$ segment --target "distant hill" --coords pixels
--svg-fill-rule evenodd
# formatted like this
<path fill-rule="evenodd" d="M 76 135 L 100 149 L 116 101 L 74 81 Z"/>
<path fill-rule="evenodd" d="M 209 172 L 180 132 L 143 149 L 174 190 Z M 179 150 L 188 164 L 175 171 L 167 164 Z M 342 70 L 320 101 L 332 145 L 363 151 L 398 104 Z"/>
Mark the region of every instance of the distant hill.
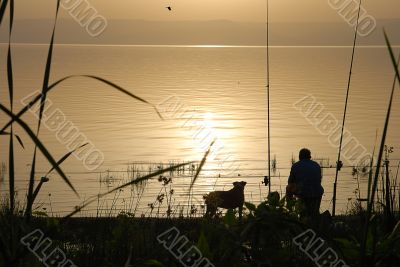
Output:
<path fill-rule="evenodd" d="M 188 21 L 164 22 L 137 20 L 109 20 L 107 29 L 98 37 L 92 37 L 76 22 L 71 19 L 58 20 L 56 39 L 56 43 L 79 44 L 125 44 L 150 45 L 265 45 L 266 39 L 266 29 L 264 23 L 243 23 L 228 21 Z M 352 45 L 353 29 L 346 23 L 270 23 L 270 45 L 305 45 Z M 13 41 L 21 43 L 48 43 L 53 25 L 53 20 L 16 20 L 14 28 Z M 390 35 L 393 44 L 400 44 L 400 35 L 398 31 L 400 27 L 400 19 L 398 20 L 384 20 L 378 21 L 378 27 L 370 36 L 359 38 L 359 45 L 384 45 L 382 29 L 384 26 Z M 0 28 L 0 42 L 7 42 L 8 38 L 6 23 Z"/>

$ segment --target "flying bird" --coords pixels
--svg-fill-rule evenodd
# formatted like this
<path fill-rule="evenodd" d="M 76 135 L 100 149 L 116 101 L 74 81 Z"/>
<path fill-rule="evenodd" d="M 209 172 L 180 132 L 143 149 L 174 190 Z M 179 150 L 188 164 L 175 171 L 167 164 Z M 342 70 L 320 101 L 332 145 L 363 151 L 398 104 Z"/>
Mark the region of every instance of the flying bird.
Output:
<path fill-rule="evenodd" d="M 170 12 L 172 10 L 171 6 L 170 6 L 166 7 Z"/>

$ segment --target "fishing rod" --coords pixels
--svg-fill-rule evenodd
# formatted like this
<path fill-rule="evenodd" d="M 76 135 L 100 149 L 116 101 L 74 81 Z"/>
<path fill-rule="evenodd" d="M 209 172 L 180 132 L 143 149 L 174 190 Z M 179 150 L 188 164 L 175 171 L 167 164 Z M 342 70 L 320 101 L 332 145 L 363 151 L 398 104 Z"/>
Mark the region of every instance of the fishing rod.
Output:
<path fill-rule="evenodd" d="M 268 184 L 268 193 L 272 192 L 271 191 L 271 162 L 270 147 L 271 143 L 270 132 L 270 88 L 269 57 L 269 0 L 266 0 L 266 47 L 267 51 L 266 58 L 267 70 L 266 68 L 267 82 L 267 86 L 266 84 L 267 92 L 267 123 L 268 145 L 268 176 L 264 176 L 264 183 L 266 187 Z"/>
<path fill-rule="evenodd" d="M 336 206 L 337 183 L 339 171 L 340 171 L 343 165 L 342 161 L 341 160 L 341 153 L 343 140 L 343 136 L 345 124 L 349 94 L 351 82 L 353 65 L 354 61 L 355 50 L 356 46 L 360 15 L 362 3 L 362 0 L 360 0 L 359 3 L 358 13 L 357 17 L 357 21 L 354 34 L 354 39 L 352 51 L 351 61 L 349 74 L 346 94 L 344 111 L 343 114 L 343 118 L 342 123 L 340 140 L 338 152 L 338 156 L 336 164 L 336 169 L 334 185 L 333 192 L 333 196 L 332 200 L 333 204 L 332 209 L 332 216 L 335 216 Z"/>

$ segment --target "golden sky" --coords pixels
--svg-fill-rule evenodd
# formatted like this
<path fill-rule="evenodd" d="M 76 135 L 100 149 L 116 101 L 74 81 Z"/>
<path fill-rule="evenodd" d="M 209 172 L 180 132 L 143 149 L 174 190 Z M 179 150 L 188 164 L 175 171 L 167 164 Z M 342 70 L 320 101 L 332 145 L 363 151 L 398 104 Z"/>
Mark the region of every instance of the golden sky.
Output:
<path fill-rule="evenodd" d="M 61 0 L 64 1 L 86 1 L 92 5 L 97 11 L 108 19 L 131 19 L 162 20 L 217 20 L 221 19 L 237 21 L 265 21 L 265 0 Z M 329 5 L 329 0 L 269 0 L 271 11 L 271 21 L 282 22 L 305 22 L 309 21 L 324 22 L 340 21 L 341 19 L 336 12 Z M 16 3 L 16 17 L 20 19 L 25 18 L 53 18 L 54 12 L 55 0 L 18 0 Z M 400 18 L 400 0 L 363 0 L 363 4 L 369 14 L 378 19 L 389 18 Z M 60 17 L 68 17 L 68 12 L 62 11 Z M 169 13 L 164 7 L 170 6 L 174 9 Z M 356 0 L 342 0 L 345 1 L 358 1 Z"/>

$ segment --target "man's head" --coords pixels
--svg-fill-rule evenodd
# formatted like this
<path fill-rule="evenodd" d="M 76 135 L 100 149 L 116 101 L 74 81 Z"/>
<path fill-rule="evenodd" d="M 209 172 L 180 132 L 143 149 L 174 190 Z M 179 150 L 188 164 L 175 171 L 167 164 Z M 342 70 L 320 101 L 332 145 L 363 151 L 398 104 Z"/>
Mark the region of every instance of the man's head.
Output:
<path fill-rule="evenodd" d="M 310 150 L 306 148 L 302 148 L 299 152 L 299 158 L 300 160 L 307 159 L 311 159 L 311 152 Z"/>

